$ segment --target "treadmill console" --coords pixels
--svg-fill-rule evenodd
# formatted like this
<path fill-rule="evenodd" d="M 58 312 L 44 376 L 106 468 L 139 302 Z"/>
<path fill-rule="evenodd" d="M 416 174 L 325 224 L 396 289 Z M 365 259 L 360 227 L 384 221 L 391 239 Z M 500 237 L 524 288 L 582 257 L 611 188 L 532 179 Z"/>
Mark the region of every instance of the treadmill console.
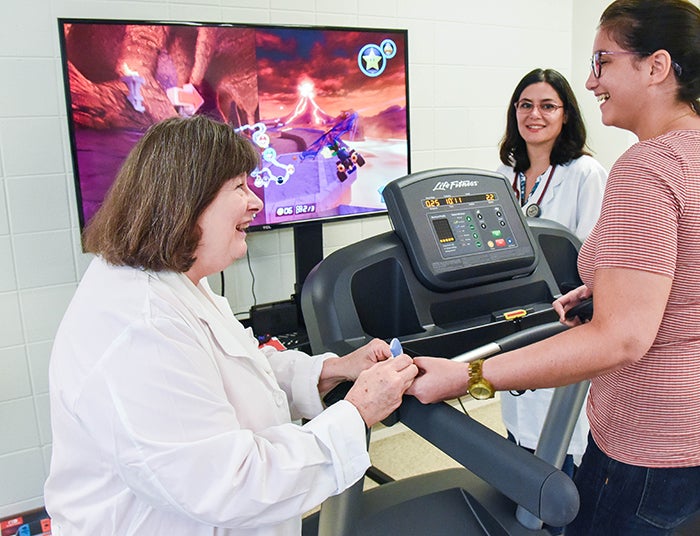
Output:
<path fill-rule="evenodd" d="M 509 182 L 501 175 L 486 171 L 457 168 L 432 170 L 413 174 L 391 181 L 382 192 L 394 230 L 404 243 L 415 272 L 425 285 L 439 291 L 447 291 L 530 274 L 537 264 L 537 251 L 521 210 L 515 201 Z"/>

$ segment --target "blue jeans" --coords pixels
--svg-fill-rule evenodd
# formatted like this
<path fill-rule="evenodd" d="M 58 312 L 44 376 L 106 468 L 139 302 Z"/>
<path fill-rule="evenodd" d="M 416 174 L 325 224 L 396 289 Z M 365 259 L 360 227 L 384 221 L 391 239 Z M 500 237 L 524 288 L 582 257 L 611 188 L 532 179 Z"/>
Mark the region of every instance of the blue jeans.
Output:
<path fill-rule="evenodd" d="M 603 535 L 628 536 L 655 536 L 672 534 L 673 529 L 694 513 L 700 510 L 700 467 L 674 468 L 649 468 L 631 465 L 616 461 L 604 454 L 597 446 L 589 433 L 588 446 L 574 479 L 581 498 L 581 506 L 576 519 L 564 529 L 566 536 L 598 536 Z"/>

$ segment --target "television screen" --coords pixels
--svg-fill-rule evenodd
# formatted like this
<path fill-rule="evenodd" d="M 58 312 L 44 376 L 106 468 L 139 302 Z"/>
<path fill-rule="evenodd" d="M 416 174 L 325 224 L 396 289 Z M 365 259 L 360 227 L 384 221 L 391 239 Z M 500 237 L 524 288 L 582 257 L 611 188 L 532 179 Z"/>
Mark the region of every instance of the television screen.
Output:
<path fill-rule="evenodd" d="M 304 222 L 384 212 L 383 186 L 410 171 L 407 71 L 407 34 L 406 30 L 276 26 L 200 23 L 59 19 L 71 146 L 81 229 L 98 209 L 127 153 L 150 125 L 168 117 L 202 114 L 227 122 L 252 141 L 261 153 L 261 164 L 251 178 L 251 185 L 266 205 L 254 222 L 257 229 Z"/>

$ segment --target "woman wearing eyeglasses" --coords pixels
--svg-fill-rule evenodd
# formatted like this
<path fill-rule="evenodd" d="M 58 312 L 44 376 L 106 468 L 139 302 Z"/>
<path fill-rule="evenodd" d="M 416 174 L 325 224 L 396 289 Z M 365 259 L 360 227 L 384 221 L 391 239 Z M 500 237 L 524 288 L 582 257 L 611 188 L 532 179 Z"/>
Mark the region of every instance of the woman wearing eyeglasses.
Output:
<path fill-rule="evenodd" d="M 586 130 L 577 101 L 569 84 L 560 73 L 552 69 L 535 69 L 524 76 L 515 88 L 508 107 L 506 130 L 500 145 L 500 157 L 502 164 L 497 170 L 510 180 L 515 194 L 527 216 L 548 218 L 565 226 L 583 241 L 589 234 L 598 217 L 607 174 L 606 170 L 586 151 Z"/>
<path fill-rule="evenodd" d="M 617 160 L 608 177 L 600 218 L 579 253 L 579 272 L 585 285 L 559 298 L 553 305 L 565 322 L 564 312 L 592 294 L 595 314 L 590 322 L 567 321 L 574 328 L 540 342 L 487 359 L 480 367 L 443 359 L 415 358 L 414 362 L 422 372 L 409 391 L 425 402 L 461 396 L 474 382 L 500 390 L 552 387 L 592 378 L 587 408 L 591 432 L 588 445 L 575 479 L 582 500 L 578 516 L 566 529 L 566 535 L 668 535 L 685 523 L 694 525 L 685 534 L 697 534 L 700 523 L 700 270 L 700 28 L 700 8 L 687 0 L 617 0 L 603 12 L 593 46 L 592 71 L 585 85 L 599 100 L 603 123 L 633 132 L 640 139 Z"/>
<path fill-rule="evenodd" d="M 503 163 L 497 170 L 510 180 L 517 199 L 527 216 L 547 218 L 565 226 L 582 241 L 586 239 L 598 218 L 607 176 L 607 170 L 586 151 L 586 130 L 574 93 L 564 76 L 552 69 L 535 69 L 522 78 L 513 92 L 508 110 L 506 130 L 500 145 L 500 158 Z M 516 392 L 503 394 L 501 398 L 502 417 L 510 438 L 523 447 L 535 450 L 553 394 L 553 389 L 539 389 L 516 396 Z M 573 478 L 574 460 L 579 461 L 587 445 L 588 424 L 583 410 L 573 434 L 569 449 L 562 469 Z"/>

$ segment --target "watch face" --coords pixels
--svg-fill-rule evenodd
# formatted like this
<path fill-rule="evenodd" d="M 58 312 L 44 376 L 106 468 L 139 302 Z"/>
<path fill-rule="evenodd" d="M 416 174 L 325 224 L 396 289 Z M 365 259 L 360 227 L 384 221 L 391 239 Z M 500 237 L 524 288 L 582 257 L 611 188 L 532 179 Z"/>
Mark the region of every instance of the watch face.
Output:
<path fill-rule="evenodd" d="M 472 385 L 469 391 L 472 397 L 478 400 L 484 400 L 493 397 L 493 391 L 485 385 L 479 383 Z"/>

